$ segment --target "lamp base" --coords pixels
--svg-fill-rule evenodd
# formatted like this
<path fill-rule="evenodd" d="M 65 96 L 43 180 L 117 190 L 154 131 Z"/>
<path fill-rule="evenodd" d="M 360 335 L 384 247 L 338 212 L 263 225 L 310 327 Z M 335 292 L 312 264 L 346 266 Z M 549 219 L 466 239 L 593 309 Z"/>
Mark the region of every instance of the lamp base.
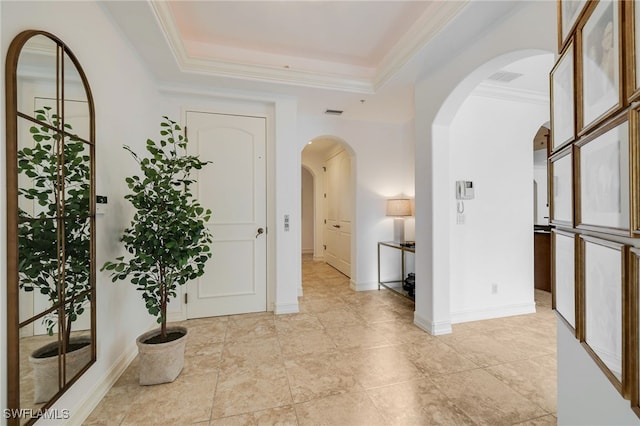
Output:
<path fill-rule="evenodd" d="M 394 219 L 394 242 L 401 243 L 405 243 L 405 227 L 404 218 L 398 217 Z"/>

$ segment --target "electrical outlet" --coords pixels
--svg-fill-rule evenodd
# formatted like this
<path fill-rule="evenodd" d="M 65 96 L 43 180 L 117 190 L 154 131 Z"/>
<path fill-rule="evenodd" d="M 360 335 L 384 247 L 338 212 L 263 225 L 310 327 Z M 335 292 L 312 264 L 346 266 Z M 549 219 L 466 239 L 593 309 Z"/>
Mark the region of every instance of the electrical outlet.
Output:
<path fill-rule="evenodd" d="M 496 283 L 492 283 L 491 286 L 491 294 L 497 294 L 498 292 L 498 284 Z"/>

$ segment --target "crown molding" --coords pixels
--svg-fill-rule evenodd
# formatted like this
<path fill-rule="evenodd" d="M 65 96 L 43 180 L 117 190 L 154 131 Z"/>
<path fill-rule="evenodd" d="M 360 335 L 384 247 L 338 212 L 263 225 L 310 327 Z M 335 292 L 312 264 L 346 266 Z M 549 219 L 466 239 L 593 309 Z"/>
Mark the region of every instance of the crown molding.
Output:
<path fill-rule="evenodd" d="M 452 2 L 434 2 L 427 9 L 383 59 L 378 67 L 376 75 L 372 83 L 374 88 L 377 89 L 381 87 L 390 79 L 413 57 L 451 21 L 468 5 L 469 0 L 463 0 Z"/>
<path fill-rule="evenodd" d="M 550 95 L 542 92 L 530 90 L 508 87 L 485 82 L 479 84 L 475 90 L 471 94 L 471 96 L 475 96 L 509 101 L 518 102 L 522 102 L 540 105 L 544 105 L 548 106 L 550 102 Z"/>
<path fill-rule="evenodd" d="M 181 38 L 180 33 L 174 21 L 167 2 L 150 1 L 151 7 L 159 25 L 171 49 L 175 59 L 181 71 L 201 74 L 218 76 L 237 79 L 272 82 L 314 88 L 341 90 L 358 93 L 373 94 L 374 88 L 371 80 L 367 78 L 355 78 L 324 73 L 311 72 L 302 70 L 288 69 L 259 65 L 247 64 L 204 58 L 193 57 L 189 55 Z"/>
<path fill-rule="evenodd" d="M 453 2 L 435 2 L 427 9 L 400 40 L 383 59 L 371 78 L 361 76 L 357 77 L 320 71 L 310 71 L 221 60 L 190 55 L 173 18 L 168 2 L 149 0 L 150 6 L 170 48 L 180 70 L 186 72 L 230 78 L 286 84 L 305 87 L 337 90 L 367 94 L 373 94 L 398 72 L 420 49 L 433 38 L 468 4 L 469 0 Z"/>

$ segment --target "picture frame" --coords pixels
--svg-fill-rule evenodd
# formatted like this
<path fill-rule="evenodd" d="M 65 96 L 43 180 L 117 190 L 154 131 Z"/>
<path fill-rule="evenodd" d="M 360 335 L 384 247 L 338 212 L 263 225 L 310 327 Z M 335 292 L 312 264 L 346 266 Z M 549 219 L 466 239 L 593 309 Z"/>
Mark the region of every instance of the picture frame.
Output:
<path fill-rule="evenodd" d="M 620 25 L 620 3 L 613 0 L 599 0 L 594 7 L 588 8 L 588 16 L 579 33 L 580 54 L 579 59 L 581 99 L 579 119 L 581 124 L 580 134 L 584 134 L 614 113 L 622 106 L 622 71 L 620 49 L 622 45 Z"/>
<path fill-rule="evenodd" d="M 578 311 L 579 305 L 579 292 L 576 284 L 578 275 L 575 270 L 579 264 L 577 257 L 578 252 L 577 245 L 578 241 L 575 233 L 553 229 L 551 237 L 551 267 L 552 289 L 552 307 L 556 312 L 559 318 L 573 331 L 577 339 L 578 335 L 578 319 L 581 317 Z"/>
<path fill-rule="evenodd" d="M 629 112 L 629 142 L 630 192 L 630 208 L 631 236 L 636 237 L 640 237 L 640 102 L 631 105 Z"/>
<path fill-rule="evenodd" d="M 579 298 L 580 304 L 579 340 L 585 349 L 612 384 L 624 398 L 629 398 L 633 387 L 628 379 L 631 365 L 629 355 L 629 340 L 626 325 L 629 319 L 628 292 L 626 263 L 627 249 L 624 244 L 590 236 L 580 235 L 580 294 Z"/>
<path fill-rule="evenodd" d="M 640 248 L 634 247 L 629 248 L 629 284 L 628 288 L 629 306 L 629 320 L 630 324 L 628 329 L 629 333 L 628 345 L 629 349 L 629 366 L 631 381 L 631 406 L 636 415 L 640 416 L 640 322 Z"/>
<path fill-rule="evenodd" d="M 567 40 L 568 36 L 576 25 L 577 21 L 584 10 L 584 7 L 587 2 L 586 0 L 558 0 L 558 50 L 561 51 Z"/>
<path fill-rule="evenodd" d="M 623 2 L 625 8 L 624 13 L 626 24 L 624 29 L 625 33 L 625 51 L 627 59 L 625 71 L 626 77 L 625 85 L 626 85 L 627 98 L 629 102 L 640 100 L 640 5 L 637 4 L 637 0 Z"/>
<path fill-rule="evenodd" d="M 575 144 L 576 206 L 576 228 L 626 236 L 630 236 L 630 206 L 629 127 L 627 115 L 623 114 L 616 118 L 593 134 L 581 140 Z"/>
<path fill-rule="evenodd" d="M 573 41 L 571 42 L 555 64 L 550 74 L 551 108 L 551 150 L 554 152 L 568 143 L 575 139 L 575 69 L 574 65 L 575 61 Z"/>
<path fill-rule="evenodd" d="M 550 223 L 559 226 L 572 227 L 574 223 L 573 170 L 573 147 L 570 145 L 550 157 L 549 162 L 549 172 L 550 180 L 549 184 L 550 194 L 549 200 L 550 204 L 549 211 Z"/>

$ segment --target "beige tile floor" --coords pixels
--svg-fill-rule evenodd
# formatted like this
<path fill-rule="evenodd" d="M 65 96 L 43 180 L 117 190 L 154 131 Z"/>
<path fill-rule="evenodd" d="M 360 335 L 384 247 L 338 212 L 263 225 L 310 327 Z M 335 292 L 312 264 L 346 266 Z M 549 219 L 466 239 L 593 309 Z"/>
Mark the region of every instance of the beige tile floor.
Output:
<path fill-rule="evenodd" d="M 355 292 L 349 289 L 348 279 L 323 263 L 303 257 L 303 281 L 304 297 L 300 297 L 300 313 L 291 315 L 251 314 L 184 321 L 189 329 L 185 368 L 177 380 L 169 384 L 141 387 L 136 382 L 137 365 L 135 360 L 86 421 L 85 425 L 338 425 L 459 425 L 476 424 L 499 425 L 556 425 L 556 327 L 548 293 L 536 291 L 538 312 L 534 314 L 454 325 L 454 334 L 433 337 L 413 325 L 413 303 L 388 291 Z"/>

